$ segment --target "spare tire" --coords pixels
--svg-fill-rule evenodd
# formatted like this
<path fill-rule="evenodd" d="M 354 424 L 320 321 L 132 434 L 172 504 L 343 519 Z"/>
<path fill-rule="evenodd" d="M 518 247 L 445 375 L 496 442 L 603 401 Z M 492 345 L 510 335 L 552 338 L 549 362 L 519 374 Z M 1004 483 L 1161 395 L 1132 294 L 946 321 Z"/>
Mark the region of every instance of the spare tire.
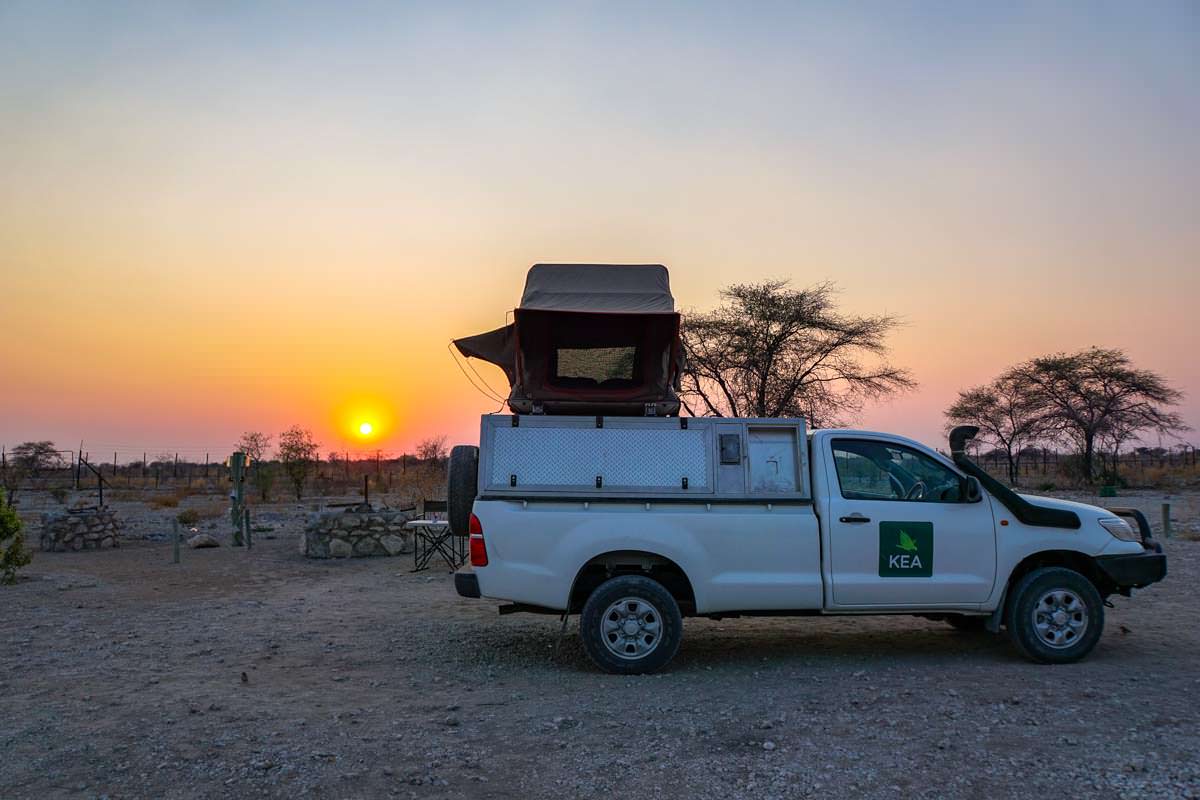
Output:
<path fill-rule="evenodd" d="M 452 448 L 449 458 L 447 492 L 447 518 L 451 533 L 456 536 L 469 536 L 469 521 L 477 491 L 478 456 L 479 448 L 471 445 L 459 445 Z"/>

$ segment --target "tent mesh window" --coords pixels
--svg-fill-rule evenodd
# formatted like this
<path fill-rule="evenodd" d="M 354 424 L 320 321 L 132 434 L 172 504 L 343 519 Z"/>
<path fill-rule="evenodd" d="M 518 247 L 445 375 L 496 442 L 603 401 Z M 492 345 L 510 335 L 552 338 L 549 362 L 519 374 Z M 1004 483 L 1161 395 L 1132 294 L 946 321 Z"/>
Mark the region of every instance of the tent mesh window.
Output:
<path fill-rule="evenodd" d="M 628 382 L 634 380 L 635 347 L 595 347 L 591 348 L 557 348 L 555 352 L 555 367 L 554 376 L 557 381 L 565 380 L 591 382 L 598 385 L 611 381 L 623 381 Z"/>

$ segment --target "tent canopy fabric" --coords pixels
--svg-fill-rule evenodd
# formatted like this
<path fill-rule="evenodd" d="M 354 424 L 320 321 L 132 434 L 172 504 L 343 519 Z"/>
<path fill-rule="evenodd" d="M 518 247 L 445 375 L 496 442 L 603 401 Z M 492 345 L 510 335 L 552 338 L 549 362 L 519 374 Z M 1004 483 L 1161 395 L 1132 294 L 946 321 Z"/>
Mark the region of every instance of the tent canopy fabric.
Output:
<path fill-rule="evenodd" d="M 498 365 L 511 383 L 508 404 L 515 413 L 569 413 L 621 415 L 651 413 L 666 415 L 679 413 L 677 386 L 681 353 L 679 342 L 679 315 L 674 309 L 667 270 L 662 265 L 588 265 L 538 264 L 530 268 L 521 301 L 509 326 L 454 341 L 460 353 Z"/>
<path fill-rule="evenodd" d="M 666 267 L 659 265 L 536 264 L 529 270 L 519 309 L 611 313 L 671 313 L 675 311 Z"/>
<path fill-rule="evenodd" d="M 464 356 L 481 359 L 497 365 L 504 371 L 510 385 L 516 383 L 515 360 L 515 325 L 511 324 L 488 332 L 454 340 L 454 345 Z"/>

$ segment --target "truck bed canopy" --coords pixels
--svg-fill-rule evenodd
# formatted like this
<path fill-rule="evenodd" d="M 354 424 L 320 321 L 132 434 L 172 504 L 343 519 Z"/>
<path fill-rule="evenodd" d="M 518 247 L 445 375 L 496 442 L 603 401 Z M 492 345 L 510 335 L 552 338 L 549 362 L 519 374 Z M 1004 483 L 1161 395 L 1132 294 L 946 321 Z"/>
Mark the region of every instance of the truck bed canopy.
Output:
<path fill-rule="evenodd" d="M 666 268 L 660 265 L 536 264 L 529 271 L 520 304 L 514 311 L 514 322 L 499 329 L 453 341 L 463 356 L 482 359 L 502 368 L 510 384 L 509 407 L 516 413 L 643 415 L 677 415 L 680 404 L 676 393 L 682 349 L 679 342 L 680 315 L 675 311 Z"/>

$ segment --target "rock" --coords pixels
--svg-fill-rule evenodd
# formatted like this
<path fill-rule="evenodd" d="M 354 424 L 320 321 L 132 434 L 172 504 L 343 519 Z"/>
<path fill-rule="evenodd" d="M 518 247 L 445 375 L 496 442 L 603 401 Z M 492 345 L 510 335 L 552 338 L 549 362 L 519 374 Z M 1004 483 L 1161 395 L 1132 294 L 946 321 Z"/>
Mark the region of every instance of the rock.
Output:
<path fill-rule="evenodd" d="M 768 740 L 762 743 L 762 749 L 769 752 L 775 750 L 777 746 L 773 741 Z"/>
<path fill-rule="evenodd" d="M 341 558 L 350 557 L 353 553 L 351 545 L 346 541 L 339 539 L 331 539 L 329 543 L 329 553 L 332 558 Z"/>
<path fill-rule="evenodd" d="M 197 549 L 202 548 L 213 548 L 221 546 L 219 541 L 211 535 L 206 533 L 201 533 L 188 539 L 187 543 L 189 547 Z"/>
<path fill-rule="evenodd" d="M 389 556 L 393 556 L 405 552 L 407 548 L 404 539 L 397 535 L 389 534 L 380 539 L 381 544 Z"/>

